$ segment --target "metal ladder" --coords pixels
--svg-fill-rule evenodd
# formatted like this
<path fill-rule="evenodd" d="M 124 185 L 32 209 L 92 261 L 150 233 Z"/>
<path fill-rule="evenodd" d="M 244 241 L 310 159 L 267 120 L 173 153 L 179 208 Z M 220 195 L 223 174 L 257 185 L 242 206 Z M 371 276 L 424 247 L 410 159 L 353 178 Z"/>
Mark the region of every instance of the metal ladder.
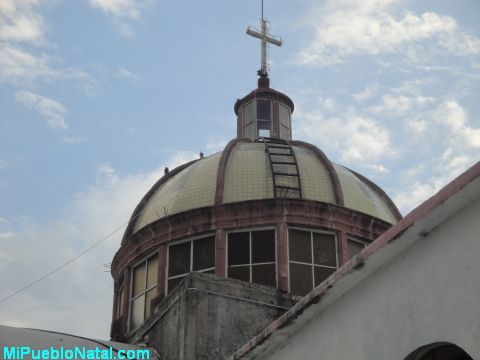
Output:
<path fill-rule="evenodd" d="M 273 182 L 274 196 L 276 198 L 294 198 L 301 199 L 302 197 L 301 184 L 297 160 L 293 149 L 289 142 L 283 139 L 262 137 L 257 140 L 265 143 L 265 151 L 268 155 Z"/>

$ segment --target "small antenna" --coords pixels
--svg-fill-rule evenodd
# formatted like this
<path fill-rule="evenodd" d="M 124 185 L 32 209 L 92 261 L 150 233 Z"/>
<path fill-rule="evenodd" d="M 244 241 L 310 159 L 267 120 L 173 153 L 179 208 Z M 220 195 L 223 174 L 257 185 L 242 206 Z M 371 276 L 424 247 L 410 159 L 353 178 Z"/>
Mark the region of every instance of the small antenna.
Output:
<path fill-rule="evenodd" d="M 263 21 L 264 17 L 264 0 L 261 0 L 261 18 Z"/>

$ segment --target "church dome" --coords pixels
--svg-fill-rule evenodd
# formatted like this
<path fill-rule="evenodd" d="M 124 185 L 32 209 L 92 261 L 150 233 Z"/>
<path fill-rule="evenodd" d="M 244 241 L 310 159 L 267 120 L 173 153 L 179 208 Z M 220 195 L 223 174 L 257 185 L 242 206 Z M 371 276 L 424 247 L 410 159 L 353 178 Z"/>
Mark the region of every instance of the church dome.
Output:
<path fill-rule="evenodd" d="M 270 87 L 266 54 L 266 42 L 281 46 L 282 40 L 267 35 L 268 25 L 263 18 L 261 32 L 248 28 L 247 33 L 262 40 L 262 59 L 257 88 L 236 102 L 234 108 L 237 119 L 237 136 L 225 146 L 223 151 L 191 161 L 165 173 L 145 195 L 135 209 L 111 265 L 115 291 L 112 337 L 132 337 L 142 326 L 146 326 L 161 302 L 179 289 L 179 285 L 192 271 L 216 275 L 217 279 L 228 279 L 265 286 L 293 296 L 303 296 L 321 283 L 400 219 L 401 215 L 390 198 L 374 183 L 356 172 L 330 161 L 322 151 L 312 144 L 292 139 L 292 117 L 294 103 L 288 96 Z"/>
<path fill-rule="evenodd" d="M 295 172 L 294 165 L 279 164 L 277 169 L 272 169 L 264 141 L 253 142 L 247 139 L 235 139 L 229 143 L 224 151 L 191 162 L 168 173 L 158 181 L 141 201 L 135 212 L 136 216 L 128 235 L 130 236 L 146 226 L 162 218 L 197 208 L 214 206 L 214 205 L 274 198 L 274 177 L 275 171 L 281 170 L 284 175 L 276 175 L 277 182 L 283 182 L 286 186 L 293 184 L 298 180 L 290 174 Z M 400 215 L 392 201 L 381 189 L 368 179 L 349 169 L 331 162 L 321 151 L 313 145 L 298 141 L 290 141 L 291 148 L 295 156 L 299 174 L 301 199 L 316 201 L 342 206 L 363 213 L 392 224 L 398 220 Z"/>

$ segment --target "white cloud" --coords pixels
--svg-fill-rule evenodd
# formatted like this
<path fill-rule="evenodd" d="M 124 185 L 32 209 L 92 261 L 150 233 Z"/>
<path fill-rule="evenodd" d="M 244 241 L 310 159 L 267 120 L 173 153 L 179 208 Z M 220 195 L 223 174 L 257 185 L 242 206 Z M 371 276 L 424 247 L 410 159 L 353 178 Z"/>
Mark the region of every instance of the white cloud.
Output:
<path fill-rule="evenodd" d="M 37 43 L 43 41 L 45 28 L 42 16 L 34 11 L 34 7 L 41 2 L 38 0 L 2 0 L 0 3 L 0 41 L 24 41 Z"/>
<path fill-rule="evenodd" d="M 64 135 L 61 140 L 65 143 L 70 144 L 76 144 L 81 143 L 86 141 L 86 138 L 82 136 L 77 137 L 75 136 L 68 136 Z"/>
<path fill-rule="evenodd" d="M 20 104 L 38 112 L 47 120 L 47 125 L 53 129 L 67 129 L 68 125 L 65 121 L 64 116 L 67 112 L 66 108 L 63 105 L 56 101 L 47 97 L 42 96 L 29 91 L 25 91 L 17 91 L 15 95 L 15 100 Z"/>
<path fill-rule="evenodd" d="M 480 39 L 476 38 L 461 31 L 455 19 L 451 17 L 438 14 L 434 12 L 426 12 L 420 15 L 415 14 L 404 8 L 398 9 L 402 1 L 396 0 L 388 1 L 380 0 L 360 1 L 346 0 L 332 0 L 318 10 L 320 21 L 316 18 L 312 25 L 315 29 L 315 35 L 307 47 L 299 53 L 297 60 L 299 64 L 325 66 L 343 62 L 349 56 L 361 54 L 371 55 L 401 53 L 414 61 L 418 60 L 417 53 L 423 49 L 417 46 L 429 41 L 430 46 L 457 56 L 480 53 Z M 420 52 L 421 56 L 425 56 L 424 52 Z"/>
<path fill-rule="evenodd" d="M 407 139 L 408 151 L 405 156 L 417 157 L 422 162 L 422 156 L 427 156 L 422 166 L 415 166 L 401 176 L 405 186 L 400 186 L 401 190 L 395 194 L 394 199 L 398 207 L 405 212 L 420 204 L 477 161 L 480 145 L 480 127 L 475 127 L 470 120 L 468 115 L 464 108 L 454 99 L 441 101 L 435 109 L 419 114 L 419 118 L 408 121 L 406 126 L 416 135 Z"/>
<path fill-rule="evenodd" d="M 371 98 L 371 97 L 375 95 L 378 90 L 379 86 L 380 85 L 376 83 L 368 86 L 362 91 L 357 93 L 353 94 L 354 99 L 357 101 L 364 101 Z"/>
<path fill-rule="evenodd" d="M 117 72 L 119 77 L 122 78 L 129 80 L 138 80 L 139 78 L 139 76 L 131 71 L 127 69 L 123 68 L 119 68 Z"/>
<path fill-rule="evenodd" d="M 48 222 L 40 223 L 25 220 L 16 225 L 15 241 L 2 241 L 1 251 L 2 285 L 0 289 L 0 298 L 12 293 L 21 287 L 72 258 L 123 224 L 129 219 L 134 208 L 141 198 L 163 173 L 164 165 L 150 172 L 120 176 L 110 164 L 100 164 L 97 169 L 96 182 L 88 188 L 76 194 L 60 216 Z M 108 338 L 113 292 L 111 274 L 105 271 L 103 264 L 110 263 L 119 246 L 124 228 L 93 250 L 55 274 L 2 304 L 0 308 L 0 323 L 4 324 L 60 331 L 96 338 Z M 173 154 L 164 164 L 171 168 L 199 156 L 189 151 L 183 151 Z"/>
<path fill-rule="evenodd" d="M 118 17 L 125 17 L 133 19 L 138 19 L 141 13 L 140 9 L 141 1 L 135 0 L 90 0 L 90 3 L 93 7 L 98 8 L 105 12 Z"/>
<path fill-rule="evenodd" d="M 132 37 L 134 34 L 130 21 L 138 21 L 141 17 L 142 12 L 151 1 L 152 0 L 89 0 L 92 7 L 100 9 L 105 13 L 113 17 L 113 23 L 116 30 L 121 34 L 127 37 Z"/>
<path fill-rule="evenodd" d="M 4 232 L 0 233 L 0 240 L 6 240 L 11 239 L 15 237 L 15 234 L 13 232 L 9 231 L 8 232 Z"/>
<path fill-rule="evenodd" d="M 417 109 L 433 103 L 436 100 L 435 97 L 418 95 L 416 96 L 409 96 L 401 95 L 387 94 L 382 96 L 382 104 L 371 107 L 370 110 L 376 113 L 386 112 L 392 115 L 401 115 L 413 109 Z"/>
<path fill-rule="evenodd" d="M 206 146 L 208 153 L 215 153 L 223 150 L 228 142 L 228 140 L 223 138 L 219 139 L 210 141 Z"/>
<path fill-rule="evenodd" d="M 311 141 L 320 143 L 331 151 L 337 152 L 340 156 L 341 160 L 349 164 L 354 164 L 358 166 L 359 162 L 376 171 L 385 172 L 388 170 L 380 163 L 384 159 L 395 155 L 392 150 L 389 130 L 373 119 L 361 116 L 352 112 L 347 113 L 341 117 L 325 118 L 320 112 L 310 112 L 303 114 L 297 115 L 297 130 L 302 135 L 298 138 L 305 138 Z"/>

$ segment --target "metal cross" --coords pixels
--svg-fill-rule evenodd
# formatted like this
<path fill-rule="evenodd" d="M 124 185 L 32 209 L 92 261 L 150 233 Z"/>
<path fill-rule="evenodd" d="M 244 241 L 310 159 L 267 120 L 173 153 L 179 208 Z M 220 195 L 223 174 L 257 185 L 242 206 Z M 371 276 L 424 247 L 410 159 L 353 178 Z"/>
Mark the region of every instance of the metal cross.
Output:
<path fill-rule="evenodd" d="M 255 28 L 251 26 L 247 27 L 246 33 L 251 36 L 257 38 L 261 40 L 261 68 L 258 72 L 258 75 L 262 77 L 268 77 L 268 57 L 267 50 L 268 44 L 272 44 L 278 46 L 282 46 L 283 42 L 281 38 L 277 36 L 271 35 L 268 33 L 270 23 L 267 20 L 263 18 L 263 7 L 262 7 L 261 30 L 259 31 Z"/>

